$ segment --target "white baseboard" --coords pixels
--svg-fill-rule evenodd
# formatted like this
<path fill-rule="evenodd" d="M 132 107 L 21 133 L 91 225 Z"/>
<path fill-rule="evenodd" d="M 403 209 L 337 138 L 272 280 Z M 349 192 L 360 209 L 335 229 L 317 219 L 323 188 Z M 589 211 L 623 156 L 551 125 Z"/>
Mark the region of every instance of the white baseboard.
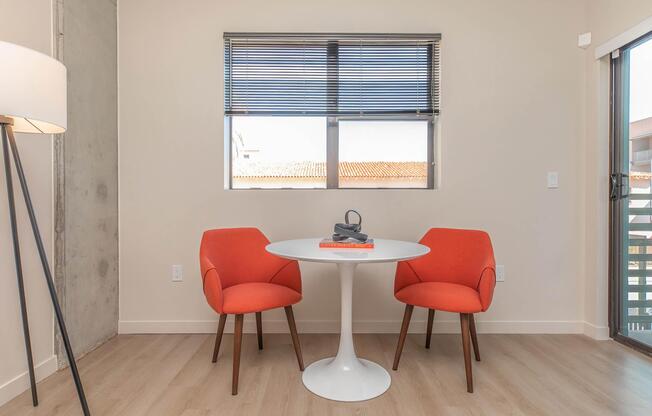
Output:
<path fill-rule="evenodd" d="M 0 385 L 0 406 L 14 398 L 30 388 L 29 375 L 27 371 Z M 55 355 L 52 356 L 35 366 L 35 374 L 37 381 L 43 380 L 44 379 L 57 371 L 57 359 Z"/>
<path fill-rule="evenodd" d="M 581 321 L 477 321 L 478 333 L 532 334 L 580 334 L 585 333 L 585 323 Z M 208 320 L 202 321 L 119 321 L 119 334 L 201 333 L 215 333 L 218 321 Z M 353 326 L 354 333 L 398 333 L 402 322 L 397 320 L 376 321 L 368 320 L 366 321 L 354 321 Z M 309 321 L 297 321 L 297 328 L 300 333 L 339 333 L 340 323 L 336 320 L 311 320 Z M 458 320 L 435 321 L 433 333 L 460 333 L 460 324 Z M 263 320 L 263 326 L 265 333 L 288 333 L 288 328 L 286 320 Z M 413 320 L 410 325 L 409 333 L 425 333 L 425 320 Z M 255 320 L 245 318 L 243 330 L 246 333 L 256 333 Z M 230 318 L 226 324 L 225 333 L 233 333 L 233 322 Z"/>
<path fill-rule="evenodd" d="M 610 340 L 609 332 L 609 328 L 606 326 L 599 326 L 592 324 L 588 322 L 584 322 L 583 333 L 588 336 L 596 340 Z"/>

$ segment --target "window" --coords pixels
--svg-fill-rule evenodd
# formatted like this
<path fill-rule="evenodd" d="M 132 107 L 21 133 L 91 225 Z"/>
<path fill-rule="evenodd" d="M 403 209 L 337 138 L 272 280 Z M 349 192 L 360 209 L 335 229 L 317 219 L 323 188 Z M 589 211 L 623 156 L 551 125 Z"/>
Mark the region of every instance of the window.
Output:
<path fill-rule="evenodd" d="M 434 124 L 439 111 L 439 35 L 415 35 L 245 34 L 225 33 L 225 131 L 229 168 L 227 173 L 228 187 L 232 189 L 329 188 L 434 188 Z"/>

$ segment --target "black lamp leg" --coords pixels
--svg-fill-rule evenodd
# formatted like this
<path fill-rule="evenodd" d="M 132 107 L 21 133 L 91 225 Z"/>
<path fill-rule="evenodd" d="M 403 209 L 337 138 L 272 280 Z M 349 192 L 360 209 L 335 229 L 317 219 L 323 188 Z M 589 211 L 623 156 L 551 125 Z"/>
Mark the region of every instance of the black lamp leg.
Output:
<path fill-rule="evenodd" d="M 59 304 L 46 253 L 38 227 L 36 218 L 29 191 L 11 126 L 6 125 L 5 128 L 11 148 L 15 165 L 28 213 L 33 232 L 46 280 L 58 324 L 63 340 L 68 360 L 83 412 L 85 416 L 89 416 L 90 413 L 77 367 L 75 359 L 66 328 L 62 312 Z"/>
<path fill-rule="evenodd" d="M 2 142 L 4 161 L 6 183 L 8 198 L 9 210 L 13 241 L 13 245 L 15 260 L 15 264 L 18 286 L 25 344 L 31 389 L 33 405 L 38 407 L 38 401 L 33 359 L 27 312 L 22 266 L 18 234 L 17 228 L 12 176 L 10 166 L 9 150 L 8 149 L 6 125 L 1 123 L 2 135 Z"/>

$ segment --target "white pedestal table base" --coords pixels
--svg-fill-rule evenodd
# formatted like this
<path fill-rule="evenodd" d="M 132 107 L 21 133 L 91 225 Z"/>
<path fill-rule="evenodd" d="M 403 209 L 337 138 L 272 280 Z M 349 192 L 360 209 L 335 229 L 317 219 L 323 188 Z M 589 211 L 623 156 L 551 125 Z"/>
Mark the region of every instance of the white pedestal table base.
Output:
<path fill-rule="evenodd" d="M 362 401 L 374 398 L 387 391 L 391 383 L 391 377 L 385 369 L 376 363 L 363 359 L 356 359 L 356 363 L 350 368 L 345 368 L 334 362 L 336 358 L 326 358 L 313 363 L 304 370 L 303 377 L 304 386 L 315 394 L 331 400 L 349 402 Z"/>
<path fill-rule="evenodd" d="M 382 366 L 367 360 L 357 358 L 352 337 L 352 284 L 356 263 L 338 263 L 341 287 L 341 328 L 339 348 L 337 356 L 320 360 L 312 364 L 305 369 L 302 378 L 306 388 L 317 395 L 332 400 L 349 402 L 369 400 L 382 394 L 390 387 L 391 381 L 390 375 Z"/>

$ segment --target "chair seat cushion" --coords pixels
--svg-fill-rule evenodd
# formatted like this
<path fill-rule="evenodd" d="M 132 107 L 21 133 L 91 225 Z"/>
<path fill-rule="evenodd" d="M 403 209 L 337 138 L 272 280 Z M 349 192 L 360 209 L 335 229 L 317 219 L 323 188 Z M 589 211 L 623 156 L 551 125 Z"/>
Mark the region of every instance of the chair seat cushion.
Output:
<path fill-rule="evenodd" d="M 242 314 L 246 313 L 259 312 L 270 309 L 292 305 L 297 303 L 302 299 L 302 295 L 294 290 L 281 285 L 270 283 L 254 282 L 256 283 L 244 283 L 231 286 L 223 290 L 223 313 L 228 314 Z"/>
<path fill-rule="evenodd" d="M 443 311 L 462 313 L 474 313 L 482 311 L 482 306 L 480 300 L 479 293 L 475 290 L 467 286 L 453 283 L 437 282 L 422 282 L 407 286 L 395 293 L 395 297 L 400 301 L 410 305 L 428 308 Z"/>

